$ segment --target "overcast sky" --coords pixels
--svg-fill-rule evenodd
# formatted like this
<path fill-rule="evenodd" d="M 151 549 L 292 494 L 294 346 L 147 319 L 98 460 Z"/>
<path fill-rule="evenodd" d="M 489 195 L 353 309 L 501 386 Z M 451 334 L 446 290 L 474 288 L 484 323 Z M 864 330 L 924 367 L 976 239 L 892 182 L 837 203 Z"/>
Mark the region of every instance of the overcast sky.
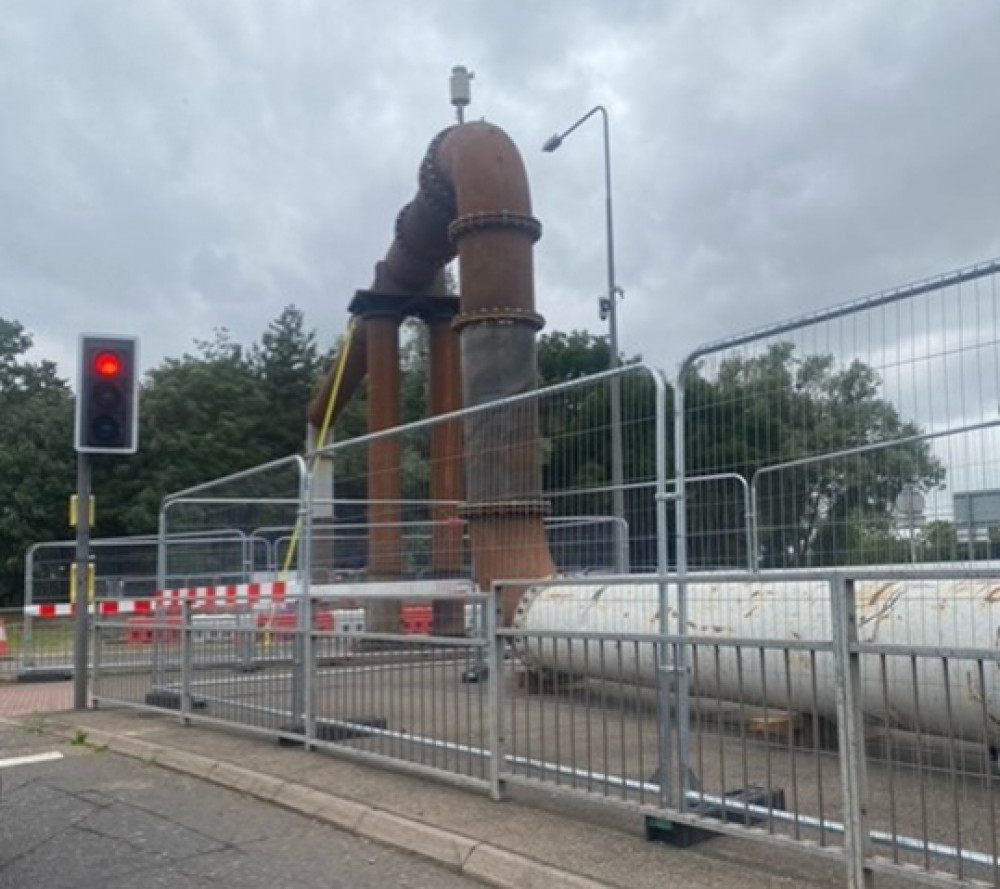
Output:
<path fill-rule="evenodd" d="M 142 338 L 145 367 L 180 354 L 219 325 L 248 342 L 290 302 L 302 307 L 326 347 L 343 328 L 352 292 L 370 285 L 373 266 L 389 246 L 395 214 L 415 191 L 417 166 L 433 134 L 454 120 L 447 87 L 452 64 L 474 69 L 472 118 L 484 117 L 509 131 L 524 155 L 544 236 L 536 248 L 537 300 L 550 329 L 603 331 L 596 300 L 605 285 L 602 144 L 598 118 L 576 132 L 555 155 L 540 152 L 543 141 L 600 102 L 611 114 L 618 281 L 627 293 L 621 308 L 621 346 L 671 370 L 686 352 L 701 342 L 1000 254 L 1000 5 L 993 2 L 602 2 L 424 0 L 420 3 L 283 0 L 5 0 L 0 22 L 0 316 L 20 320 L 37 338 L 36 356 L 53 357 L 70 376 L 79 331 L 134 333 Z"/>

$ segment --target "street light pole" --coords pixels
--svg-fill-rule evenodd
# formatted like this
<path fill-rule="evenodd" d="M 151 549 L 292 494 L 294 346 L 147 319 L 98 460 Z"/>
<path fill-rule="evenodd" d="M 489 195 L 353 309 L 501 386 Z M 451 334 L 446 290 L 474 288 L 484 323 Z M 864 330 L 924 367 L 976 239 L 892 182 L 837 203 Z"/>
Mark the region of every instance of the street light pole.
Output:
<path fill-rule="evenodd" d="M 590 118 L 599 113 L 602 117 L 603 129 L 605 190 L 607 295 L 599 300 L 601 320 L 607 319 L 609 330 L 610 368 L 618 368 L 621 363 L 618 343 L 617 302 L 623 293 L 616 283 L 611 168 L 609 113 L 603 105 L 597 105 L 580 118 L 561 134 L 552 135 L 543 146 L 543 150 L 551 153 L 558 149 L 567 137 Z M 623 456 L 620 377 L 614 376 L 611 381 L 612 508 L 615 519 L 616 566 L 619 573 L 629 572 L 629 549 L 627 531 L 624 525 Z"/>

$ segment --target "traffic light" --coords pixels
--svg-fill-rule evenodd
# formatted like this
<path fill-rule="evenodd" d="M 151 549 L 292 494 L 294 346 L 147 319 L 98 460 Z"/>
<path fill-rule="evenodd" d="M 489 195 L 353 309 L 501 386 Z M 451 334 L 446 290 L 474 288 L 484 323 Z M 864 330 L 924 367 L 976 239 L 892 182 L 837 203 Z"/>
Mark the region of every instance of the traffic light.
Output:
<path fill-rule="evenodd" d="M 80 368 L 76 410 L 75 447 L 78 452 L 132 454 L 137 450 L 137 366 L 138 340 L 134 337 L 102 336 L 82 335 L 80 341 Z"/>

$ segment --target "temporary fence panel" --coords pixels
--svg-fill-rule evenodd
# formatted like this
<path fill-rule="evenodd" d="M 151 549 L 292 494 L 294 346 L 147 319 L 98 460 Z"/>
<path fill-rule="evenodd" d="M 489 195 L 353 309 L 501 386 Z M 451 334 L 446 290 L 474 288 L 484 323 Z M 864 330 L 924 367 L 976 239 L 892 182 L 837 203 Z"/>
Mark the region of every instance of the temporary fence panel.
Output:
<path fill-rule="evenodd" d="M 252 604 L 211 596 L 212 611 L 206 610 L 206 596 L 151 600 L 143 613 L 121 613 L 117 602 L 99 602 L 94 620 L 97 658 L 92 692 L 98 702 L 178 711 L 183 717 L 232 724 L 369 759 L 390 760 L 413 770 L 445 776 L 486 788 L 491 787 L 491 719 L 489 711 L 487 597 L 451 586 L 442 593 L 412 588 L 377 592 L 370 586 L 360 597 L 357 588 L 342 596 L 331 590 L 304 600 L 294 590 L 278 604 L 265 595 Z M 474 612 L 466 632 L 450 637 L 431 636 L 430 613 L 437 594 Z M 365 625 L 366 601 L 373 597 L 394 598 L 404 618 L 394 632 L 371 632 Z M 299 610 L 308 607 L 311 630 L 303 631 Z"/>
<path fill-rule="evenodd" d="M 688 356 L 680 373 L 678 476 L 683 477 L 686 502 L 686 555 L 689 568 L 804 568 L 828 565 L 877 565 L 993 559 L 1000 518 L 1000 464 L 996 456 L 1000 424 L 996 408 L 1000 398 L 1000 262 L 992 262 L 705 346 Z"/>
<path fill-rule="evenodd" d="M 1000 395 L 1000 262 L 994 261 L 701 347 L 683 362 L 676 399 L 677 566 L 685 589 L 690 571 L 746 567 L 755 571 L 853 567 L 855 578 L 879 572 L 880 581 L 856 599 L 858 639 L 848 651 L 858 684 L 859 756 L 851 759 L 849 776 L 865 795 L 857 811 L 867 811 L 872 833 L 847 846 L 852 861 L 860 867 L 919 868 L 926 878 L 975 877 L 997 886 L 995 833 L 983 826 L 995 820 L 992 786 L 996 745 L 991 738 L 992 676 L 996 668 L 991 602 L 1000 502 L 996 452 Z M 700 698 L 692 697 L 692 725 L 700 722 Z M 690 683 L 696 689 L 703 666 L 695 662 Z M 790 599 L 781 604 L 793 615 L 799 606 Z"/>
<path fill-rule="evenodd" d="M 176 551 L 175 570 L 167 580 L 169 584 L 177 586 L 216 584 L 239 579 L 248 573 L 250 543 L 245 535 L 236 528 L 205 528 L 201 532 L 173 535 L 170 546 Z M 118 538 L 93 538 L 90 542 L 90 557 L 94 567 L 95 595 L 108 598 L 146 597 L 157 588 L 157 537 L 152 535 Z M 71 594 L 70 576 L 76 553 L 76 541 L 67 540 L 39 543 L 30 547 L 26 555 L 25 590 L 25 605 L 68 602 Z"/>
<path fill-rule="evenodd" d="M 71 603 L 75 594 L 72 581 L 75 575 L 76 541 L 52 541 L 34 544 L 26 552 L 23 617 L 20 635 L 19 660 L 6 662 L 7 667 L 16 671 L 71 669 L 73 646 Z M 90 541 L 90 552 L 92 596 L 125 600 L 152 596 L 158 587 L 157 568 L 158 540 L 154 535 L 117 538 L 95 538 Z M 251 542 L 238 530 L 213 528 L 199 533 L 175 535 L 170 542 L 178 556 L 173 567 L 180 572 L 165 579 L 175 586 L 212 585 L 231 579 L 237 582 L 244 579 Z"/>
<path fill-rule="evenodd" d="M 663 802 L 661 782 L 664 762 L 669 762 L 670 738 L 664 736 L 663 706 L 671 690 L 671 673 L 663 668 L 667 654 L 661 635 L 656 583 L 652 583 L 653 599 L 648 603 L 635 579 L 597 577 L 592 580 L 541 581 L 529 586 L 503 584 L 518 589 L 521 601 L 512 626 L 497 628 L 498 666 L 497 703 L 503 747 L 500 764 L 503 781 L 540 784 L 658 810 Z"/>
<path fill-rule="evenodd" d="M 330 520 L 332 542 L 314 544 L 314 573 L 356 570 L 377 578 L 456 576 L 473 570 L 490 577 L 613 570 L 655 570 L 658 563 L 656 493 L 658 456 L 665 461 L 666 387 L 659 373 L 640 364 L 330 445 L 324 451 L 333 461 L 333 491 L 313 494 L 323 503 L 328 492 L 337 518 Z M 616 392 L 621 408 L 622 424 L 612 427 L 610 405 Z"/>
<path fill-rule="evenodd" d="M 471 619 L 461 634 L 436 635 L 433 619 L 434 603 L 441 599 L 471 612 L 484 611 L 489 597 L 455 589 L 429 595 L 387 585 L 362 597 L 331 594 L 316 599 L 313 605 L 335 614 L 351 607 L 364 606 L 374 597 L 391 600 L 400 614 L 398 626 L 391 632 L 370 629 L 342 632 L 336 622 L 325 630 L 318 621 L 310 644 L 316 664 L 311 687 L 311 736 L 318 745 L 410 765 L 416 769 L 468 780 L 486 788 L 491 780 L 491 724 L 488 689 L 488 634 L 485 620 Z"/>
<path fill-rule="evenodd" d="M 193 562 L 204 565 L 202 555 L 183 542 L 185 537 L 208 534 L 215 528 L 226 528 L 245 539 L 245 543 L 235 564 L 229 552 L 217 552 L 214 583 L 237 583 L 253 579 L 260 569 L 275 568 L 279 571 L 297 569 L 297 562 L 275 566 L 270 562 L 267 539 L 257 533 L 261 527 L 276 526 L 289 527 L 300 541 L 308 540 L 307 527 L 303 523 L 308 506 L 307 468 L 301 457 L 289 457 L 168 495 L 162 505 L 159 518 L 158 589 L 166 586 L 170 580 L 188 574 Z"/>

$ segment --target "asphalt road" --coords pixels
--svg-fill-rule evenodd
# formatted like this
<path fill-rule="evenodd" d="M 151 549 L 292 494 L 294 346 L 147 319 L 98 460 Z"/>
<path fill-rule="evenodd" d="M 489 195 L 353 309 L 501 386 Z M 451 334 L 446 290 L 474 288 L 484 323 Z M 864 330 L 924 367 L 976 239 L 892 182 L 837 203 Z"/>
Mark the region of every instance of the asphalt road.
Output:
<path fill-rule="evenodd" d="M 188 777 L 82 745 L 61 744 L 50 737 L 0 723 L 0 888 L 5 889 L 197 889 L 294 887 L 298 889 L 388 887 L 463 889 L 481 884 L 409 856 L 334 830 L 285 810 Z M 51 752 L 64 754 L 60 760 L 5 766 L 7 759 Z"/>

